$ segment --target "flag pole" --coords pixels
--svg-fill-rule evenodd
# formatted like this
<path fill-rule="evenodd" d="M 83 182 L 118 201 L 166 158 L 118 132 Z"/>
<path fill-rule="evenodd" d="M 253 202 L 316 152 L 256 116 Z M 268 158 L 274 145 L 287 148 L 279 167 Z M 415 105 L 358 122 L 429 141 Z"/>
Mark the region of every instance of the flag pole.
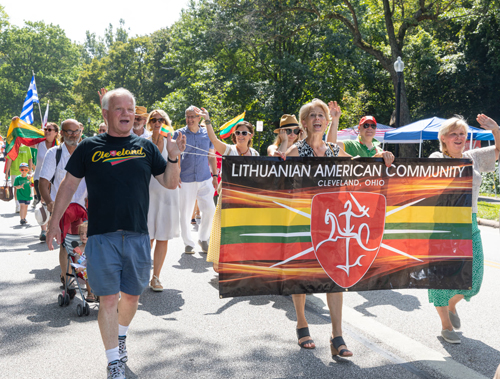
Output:
<path fill-rule="evenodd" d="M 43 128 L 43 121 L 40 105 L 40 96 L 38 100 L 38 105 L 40 116 L 41 128 Z M 33 76 L 35 78 L 34 70 L 32 70 Z M 36 83 L 36 79 L 34 79 L 35 81 L 35 85 Z"/>

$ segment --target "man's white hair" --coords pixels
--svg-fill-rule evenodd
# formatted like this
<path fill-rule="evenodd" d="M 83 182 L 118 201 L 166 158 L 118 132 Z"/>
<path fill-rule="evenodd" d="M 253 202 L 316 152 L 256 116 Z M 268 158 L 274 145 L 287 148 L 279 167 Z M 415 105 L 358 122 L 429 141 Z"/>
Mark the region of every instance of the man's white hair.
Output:
<path fill-rule="evenodd" d="M 102 108 L 106 110 L 108 110 L 109 105 L 109 101 L 112 97 L 117 96 L 124 95 L 128 96 L 132 99 L 134 104 L 134 109 L 136 103 L 134 95 L 128 90 L 124 88 L 117 88 L 106 93 L 102 99 Z"/>
<path fill-rule="evenodd" d="M 185 115 L 188 112 L 196 112 L 196 107 L 194 105 L 190 105 L 185 111 Z"/>

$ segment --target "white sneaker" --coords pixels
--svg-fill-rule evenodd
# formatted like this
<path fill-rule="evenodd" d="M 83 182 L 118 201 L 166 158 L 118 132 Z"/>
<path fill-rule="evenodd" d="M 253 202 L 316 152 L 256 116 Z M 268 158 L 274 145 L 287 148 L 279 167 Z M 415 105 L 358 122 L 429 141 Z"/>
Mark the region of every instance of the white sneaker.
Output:
<path fill-rule="evenodd" d="M 111 362 L 110 362 L 107 367 L 107 379 L 125 379 L 125 370 L 123 362 L 119 360 Z"/>
<path fill-rule="evenodd" d="M 15 213 L 19 213 L 20 211 L 20 205 L 18 201 L 16 201 Z"/>

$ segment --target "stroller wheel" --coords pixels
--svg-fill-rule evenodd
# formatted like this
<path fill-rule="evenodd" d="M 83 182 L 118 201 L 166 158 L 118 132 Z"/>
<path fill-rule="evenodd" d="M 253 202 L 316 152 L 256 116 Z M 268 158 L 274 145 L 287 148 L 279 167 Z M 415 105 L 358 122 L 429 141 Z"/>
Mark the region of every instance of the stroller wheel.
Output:
<path fill-rule="evenodd" d="M 80 318 L 83 315 L 84 311 L 82 308 L 81 304 L 78 304 L 76 310 L 77 310 L 77 314 Z"/>
<path fill-rule="evenodd" d="M 90 315 L 90 308 L 88 303 L 85 303 L 84 312 L 85 310 L 85 315 L 88 316 Z"/>
<path fill-rule="evenodd" d="M 60 295 L 59 293 L 58 298 L 58 305 L 62 307 L 64 304 L 64 299 L 61 293 Z"/>
<path fill-rule="evenodd" d="M 67 305 L 65 306 L 69 305 L 70 301 L 70 296 L 67 292 L 64 297 L 64 305 Z"/>

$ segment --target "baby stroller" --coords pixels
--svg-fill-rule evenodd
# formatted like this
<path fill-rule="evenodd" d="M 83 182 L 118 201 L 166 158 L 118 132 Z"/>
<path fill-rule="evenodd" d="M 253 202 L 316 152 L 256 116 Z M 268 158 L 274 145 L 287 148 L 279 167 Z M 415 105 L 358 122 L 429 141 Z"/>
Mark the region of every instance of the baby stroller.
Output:
<path fill-rule="evenodd" d="M 79 247 L 79 242 L 73 239 L 70 244 L 69 242 L 73 236 L 68 234 L 65 239 L 64 243 L 68 256 L 68 260 L 66 272 L 62 293 L 58 295 L 58 303 L 61 307 L 69 305 L 71 299 L 75 297 L 77 289 L 80 294 L 83 304 L 78 303 L 76 308 L 77 314 L 80 317 L 84 315 L 88 316 L 90 313 L 90 307 L 84 295 L 82 285 L 80 282 L 84 283 L 86 279 L 86 270 L 82 272 L 77 272 L 77 268 L 84 268 L 85 262 L 77 262 L 78 254 L 74 251 Z"/>

